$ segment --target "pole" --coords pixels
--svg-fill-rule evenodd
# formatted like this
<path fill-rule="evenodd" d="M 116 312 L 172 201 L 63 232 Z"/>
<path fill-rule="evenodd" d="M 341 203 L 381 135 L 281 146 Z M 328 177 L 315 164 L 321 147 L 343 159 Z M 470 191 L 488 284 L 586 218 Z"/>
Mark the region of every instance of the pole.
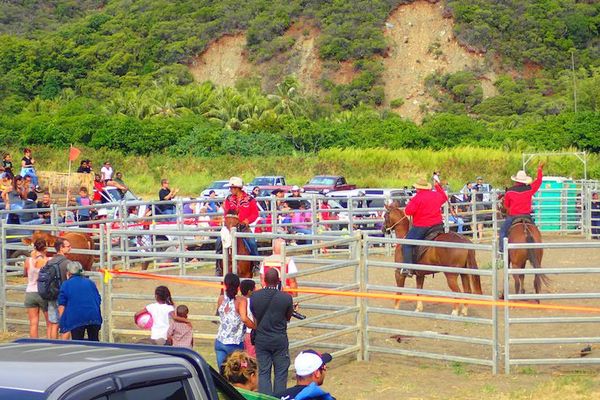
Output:
<path fill-rule="evenodd" d="M 65 203 L 65 207 L 68 207 L 69 200 L 70 186 L 71 180 L 70 182 L 71 176 L 72 163 L 71 156 L 71 150 L 73 146 L 71 143 L 68 158 L 69 159 L 68 166 L 68 170 L 67 187 L 67 191 Z"/>

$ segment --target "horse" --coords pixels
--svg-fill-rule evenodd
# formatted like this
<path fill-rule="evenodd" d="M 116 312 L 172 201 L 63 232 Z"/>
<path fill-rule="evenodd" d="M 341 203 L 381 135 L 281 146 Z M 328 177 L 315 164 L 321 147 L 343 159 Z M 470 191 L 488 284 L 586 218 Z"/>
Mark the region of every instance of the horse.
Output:
<path fill-rule="evenodd" d="M 66 232 L 60 236 L 55 236 L 45 231 L 35 231 L 30 238 L 23 238 L 22 242 L 27 245 L 33 244 L 36 240 L 41 239 L 45 240 L 48 248 L 52 248 L 59 237 L 62 237 L 70 242 L 72 250 L 82 249 L 83 250 L 94 250 L 94 242 L 88 234 L 77 232 Z M 80 262 L 85 271 L 91 271 L 94 260 L 94 255 L 88 254 L 67 253 L 66 258 L 72 261 Z"/>
<path fill-rule="evenodd" d="M 542 236 L 540 231 L 535 224 L 526 219 L 519 219 L 509 228 L 508 239 L 508 243 L 542 243 Z M 510 268 L 524 269 L 528 260 L 534 268 L 541 268 L 541 263 L 543 255 L 543 249 L 529 249 L 511 249 L 508 251 L 509 263 Z M 539 294 L 543 285 L 549 288 L 550 284 L 550 280 L 546 275 L 540 274 L 535 274 L 534 283 L 535 294 Z M 513 275 L 515 286 L 515 294 L 524 294 L 524 274 Z"/>
<path fill-rule="evenodd" d="M 237 275 L 241 278 L 253 278 L 253 270 L 252 261 L 246 260 L 237 260 Z M 229 232 L 234 227 L 240 230 L 239 218 L 237 214 L 227 214 L 224 218 L 224 226 Z M 243 239 L 237 236 L 236 241 L 236 255 L 246 256 L 251 254 L 250 253 Z M 227 271 L 232 273 L 232 246 L 226 248 L 223 245 L 223 251 L 228 251 L 228 262 Z M 219 266 L 222 266 L 222 260 L 217 260 L 217 271 L 219 270 Z"/>
<path fill-rule="evenodd" d="M 474 250 L 440 247 L 429 247 L 422 253 L 417 261 L 418 264 L 443 266 L 474 269 L 478 268 Z M 403 209 L 396 204 L 385 206 L 383 233 L 394 230 L 397 238 L 405 238 L 410 228 L 410 222 Z M 475 275 L 444 272 L 449 288 L 456 293 L 461 292 L 458 282 L 458 276 L 460 275 L 464 292 L 471 293 L 471 287 L 476 294 L 483 294 L 479 275 Z M 471 241 L 454 232 L 440 234 L 432 240 L 438 242 L 465 243 L 471 243 Z M 415 270 L 416 281 L 418 290 L 422 290 L 426 275 L 434 274 L 434 271 Z M 453 307 L 452 315 L 456 317 L 459 313 L 465 316 L 469 313 L 466 305 L 456 303 Z M 396 284 L 400 288 L 404 287 L 406 277 L 398 267 L 395 271 Z M 394 261 L 398 263 L 403 261 L 401 245 L 396 245 Z M 421 301 L 417 301 L 416 312 L 423 312 L 423 305 Z M 399 309 L 400 301 L 398 298 L 395 302 L 395 308 Z"/>

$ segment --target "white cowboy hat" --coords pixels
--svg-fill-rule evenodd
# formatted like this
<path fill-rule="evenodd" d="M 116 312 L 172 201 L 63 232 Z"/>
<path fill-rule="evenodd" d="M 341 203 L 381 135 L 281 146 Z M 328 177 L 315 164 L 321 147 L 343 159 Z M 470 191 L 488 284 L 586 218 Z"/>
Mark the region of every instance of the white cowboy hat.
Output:
<path fill-rule="evenodd" d="M 413 186 L 416 189 L 432 190 L 432 186 L 431 183 L 430 183 L 424 179 L 420 178 L 422 179 L 416 180 L 418 181 L 413 184 Z"/>
<path fill-rule="evenodd" d="M 528 176 L 526 172 L 522 170 L 519 170 L 515 176 L 511 176 L 511 180 L 521 183 L 526 184 L 526 185 L 531 183 L 533 179 L 529 176 Z"/>
<path fill-rule="evenodd" d="M 231 177 L 229 180 L 228 184 L 226 186 L 230 188 L 232 187 L 243 188 L 243 182 L 242 178 L 238 177 Z"/>
<path fill-rule="evenodd" d="M 300 190 L 299 186 L 295 185 L 291 188 L 291 191 L 300 191 Z"/>

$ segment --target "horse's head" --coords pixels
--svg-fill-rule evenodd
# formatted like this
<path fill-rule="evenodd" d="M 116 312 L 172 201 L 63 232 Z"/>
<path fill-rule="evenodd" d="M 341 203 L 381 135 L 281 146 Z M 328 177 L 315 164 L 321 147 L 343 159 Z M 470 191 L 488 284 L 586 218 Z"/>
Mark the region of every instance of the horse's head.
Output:
<path fill-rule="evenodd" d="M 31 237 L 26 237 L 22 239 L 22 242 L 27 245 L 31 245 L 35 243 L 37 240 L 41 239 L 45 240 L 47 246 L 49 247 L 53 247 L 57 237 L 45 231 L 35 231 L 32 235 Z"/>
<path fill-rule="evenodd" d="M 397 236 L 401 236 L 405 235 L 408 231 L 409 227 L 409 221 L 403 209 L 399 207 L 398 203 L 394 202 L 388 205 L 385 205 L 384 219 L 383 230 L 382 228 L 384 234 L 389 231 L 396 230 Z"/>
<path fill-rule="evenodd" d="M 239 217 L 236 213 L 232 212 L 225 215 L 224 220 L 224 226 L 229 230 L 239 225 Z"/>

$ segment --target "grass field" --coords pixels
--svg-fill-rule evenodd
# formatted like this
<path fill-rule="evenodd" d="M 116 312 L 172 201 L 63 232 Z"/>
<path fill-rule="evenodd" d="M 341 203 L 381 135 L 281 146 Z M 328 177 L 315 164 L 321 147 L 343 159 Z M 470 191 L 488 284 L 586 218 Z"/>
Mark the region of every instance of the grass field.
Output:
<path fill-rule="evenodd" d="M 448 181 L 452 190 L 459 190 L 467 180 L 473 180 L 480 175 L 496 187 L 503 187 L 509 184 L 511 175 L 521 168 L 521 153 L 508 153 L 502 150 L 471 147 L 452 148 L 440 151 L 425 150 L 351 149 L 328 149 L 315 154 L 292 154 L 287 157 L 242 157 L 225 156 L 210 158 L 156 154 L 145 157 L 125 154 L 108 149 L 95 150 L 81 147 L 82 154 L 72 167 L 75 171 L 82 157 L 93 160 L 95 170 L 99 171 L 104 160 L 111 160 L 114 170 L 123 172 L 126 183 L 137 193 L 148 199 L 156 198 L 161 178 L 169 178 L 172 187 L 180 188 L 181 195 L 196 195 L 213 180 L 226 179 L 231 176 L 242 176 L 246 182 L 259 175 L 285 175 L 289 183 L 301 185 L 317 174 L 343 174 L 350 183 L 354 183 L 361 187 L 400 187 L 411 184 L 419 177 L 429 178 L 434 170 L 440 170 L 443 179 Z M 583 178 L 583 166 L 572 156 L 533 158 L 527 169 L 533 174 L 539 160 L 547 161 L 546 174 Z M 39 170 L 68 171 L 68 150 L 45 147 L 33 147 Z M 600 157 L 596 154 L 588 156 L 588 178 L 600 178 Z M 20 150 L 9 148 L 14 160 L 21 160 Z"/>

